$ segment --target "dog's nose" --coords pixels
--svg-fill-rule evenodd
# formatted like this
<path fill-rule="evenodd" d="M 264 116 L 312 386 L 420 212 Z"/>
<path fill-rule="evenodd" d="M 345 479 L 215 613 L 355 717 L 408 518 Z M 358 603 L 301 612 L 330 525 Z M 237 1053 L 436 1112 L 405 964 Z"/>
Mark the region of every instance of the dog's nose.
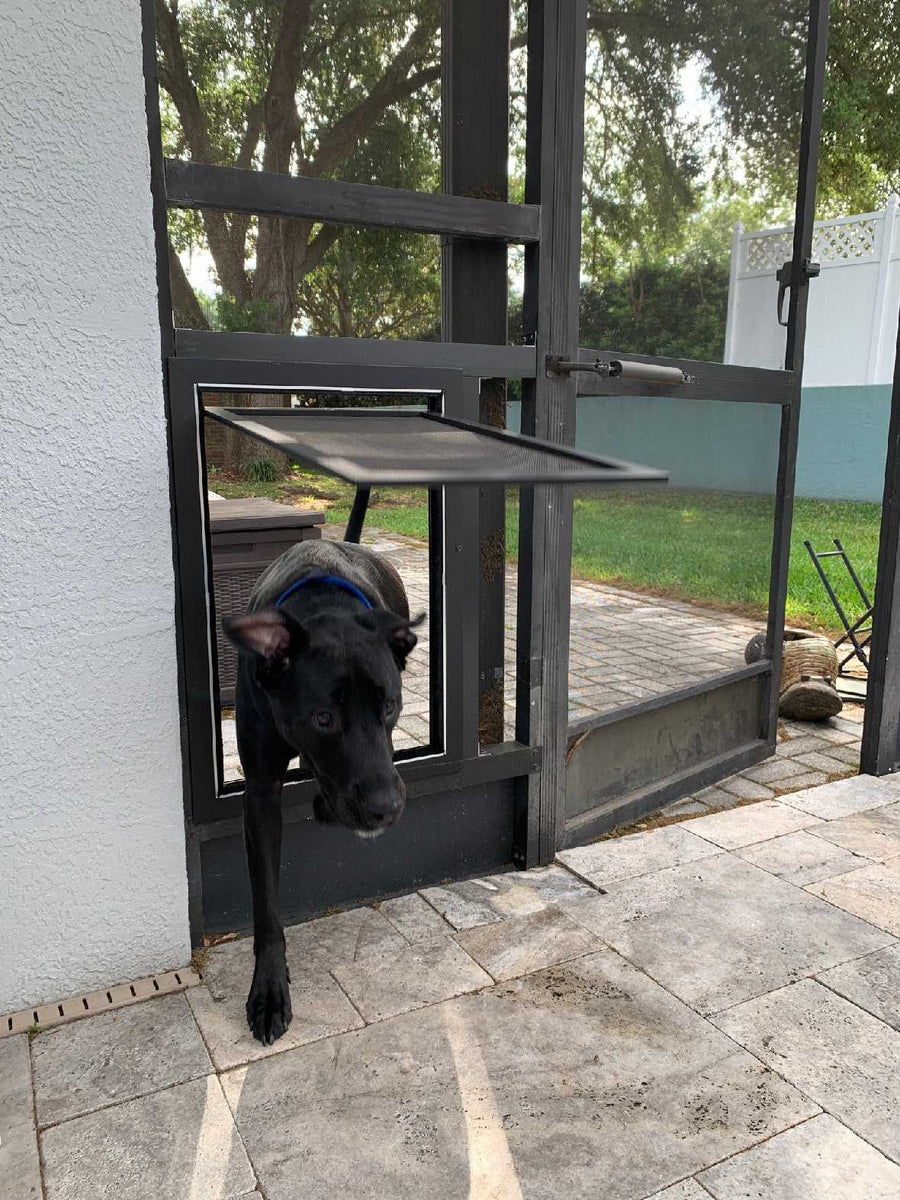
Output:
<path fill-rule="evenodd" d="M 366 807 L 366 814 L 373 827 L 378 826 L 385 827 L 390 825 L 398 819 L 403 810 L 405 799 L 405 789 L 399 777 L 394 786 L 378 792 L 370 797 Z"/>

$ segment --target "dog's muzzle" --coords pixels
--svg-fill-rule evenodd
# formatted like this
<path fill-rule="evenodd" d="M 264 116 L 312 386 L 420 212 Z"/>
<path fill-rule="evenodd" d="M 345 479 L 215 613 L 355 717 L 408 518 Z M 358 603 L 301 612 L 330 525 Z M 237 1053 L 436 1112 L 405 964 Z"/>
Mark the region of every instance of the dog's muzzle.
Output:
<path fill-rule="evenodd" d="M 368 795 L 365 800 L 342 804 L 330 796 L 324 788 L 315 795 L 313 802 L 313 813 L 316 820 L 323 824 L 343 824 L 360 837 L 366 839 L 376 838 L 398 821 L 405 807 L 406 790 L 402 780 L 397 775 L 390 785 Z"/>

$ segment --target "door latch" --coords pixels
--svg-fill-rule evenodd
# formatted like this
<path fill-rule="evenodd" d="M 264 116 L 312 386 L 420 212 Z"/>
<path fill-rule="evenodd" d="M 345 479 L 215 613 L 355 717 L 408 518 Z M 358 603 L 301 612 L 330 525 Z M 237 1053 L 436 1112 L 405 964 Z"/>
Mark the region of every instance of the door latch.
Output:
<path fill-rule="evenodd" d="M 620 360 L 605 361 L 598 359 L 592 361 L 568 360 L 558 356 L 548 356 L 546 363 L 547 376 L 551 377 L 579 372 L 593 373 L 611 379 L 636 380 L 651 383 L 682 384 L 695 381 L 693 377 L 689 376 L 679 368 L 662 364 Z"/>
<path fill-rule="evenodd" d="M 776 272 L 776 279 L 779 285 L 777 301 L 777 316 L 779 325 L 788 326 L 788 319 L 784 318 L 783 312 L 785 295 L 792 282 L 791 277 L 793 260 L 788 260 Z M 821 267 L 819 262 L 803 259 L 801 263 L 799 284 L 803 286 L 811 279 L 819 276 Z"/>

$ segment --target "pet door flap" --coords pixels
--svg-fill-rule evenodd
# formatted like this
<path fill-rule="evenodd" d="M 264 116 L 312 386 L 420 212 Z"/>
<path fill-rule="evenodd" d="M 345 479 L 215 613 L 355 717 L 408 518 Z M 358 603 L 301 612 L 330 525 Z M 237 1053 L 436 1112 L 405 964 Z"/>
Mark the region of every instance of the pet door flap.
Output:
<path fill-rule="evenodd" d="M 555 445 L 543 441 L 431 413 L 392 409 L 350 409 L 207 407 L 206 415 L 277 449 L 298 462 L 336 476 L 358 486 L 411 486 L 436 487 L 457 484 L 496 484 L 514 486 L 537 484 L 611 484 L 666 483 L 668 476 L 662 471 Z"/>

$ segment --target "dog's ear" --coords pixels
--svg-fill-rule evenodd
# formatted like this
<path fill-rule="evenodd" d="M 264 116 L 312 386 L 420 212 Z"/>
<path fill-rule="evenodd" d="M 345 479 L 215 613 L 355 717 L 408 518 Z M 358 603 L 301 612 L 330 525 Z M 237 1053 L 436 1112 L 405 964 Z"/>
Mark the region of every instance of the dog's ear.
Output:
<path fill-rule="evenodd" d="M 273 606 L 235 618 L 229 617 L 223 618 L 222 625 L 226 637 L 242 652 L 264 661 L 272 661 L 284 658 L 303 650 L 308 642 L 308 635 L 302 627 Z"/>
<path fill-rule="evenodd" d="M 404 618 L 386 610 L 373 610 L 355 618 L 360 624 L 385 638 L 400 670 L 404 670 L 407 658 L 416 645 L 418 640 L 413 630 L 425 620 L 425 613 L 420 614 L 412 620 Z"/>

